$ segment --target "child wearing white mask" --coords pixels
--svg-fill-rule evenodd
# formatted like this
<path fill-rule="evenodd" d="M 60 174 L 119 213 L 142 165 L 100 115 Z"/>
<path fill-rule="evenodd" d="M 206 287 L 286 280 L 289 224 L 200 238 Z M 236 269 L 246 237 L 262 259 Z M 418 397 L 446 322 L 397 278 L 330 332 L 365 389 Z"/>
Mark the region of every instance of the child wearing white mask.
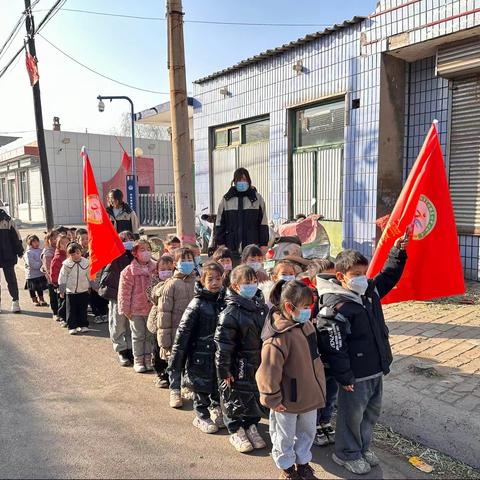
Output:
<path fill-rule="evenodd" d="M 157 263 L 151 259 L 152 254 L 151 247 L 148 241 L 144 240 L 137 240 L 132 250 L 133 261 L 121 272 L 118 295 L 118 311 L 120 315 L 125 315 L 129 320 L 132 333 L 132 342 L 134 361 L 134 368 L 135 372 L 140 373 L 153 370 L 152 357 L 153 341 L 151 333 L 147 330 L 147 319 L 151 308 L 151 304 L 146 293 L 151 281 L 151 277 L 157 269 Z"/>
<path fill-rule="evenodd" d="M 261 249 L 256 245 L 251 244 L 245 247 L 242 253 L 241 263 L 247 265 L 254 270 L 257 276 L 259 283 L 265 282 L 269 279 L 268 275 L 263 268 L 264 256 Z"/>
<path fill-rule="evenodd" d="M 272 307 L 272 303 L 270 299 L 270 295 L 276 282 L 283 280 L 286 282 L 296 279 L 296 272 L 295 265 L 288 260 L 278 260 L 271 274 L 271 279 L 263 282 L 259 283 L 259 288 L 262 292 L 264 296 L 266 304 L 270 308 Z"/>
<path fill-rule="evenodd" d="M 408 239 L 398 238 L 382 271 L 371 280 L 366 277 L 369 261 L 359 252 L 352 250 L 345 250 L 338 255 L 335 261 L 335 278 L 329 280 L 317 277 L 320 310 L 317 321 L 320 337 L 325 336 L 325 341 L 319 341 L 320 352 L 340 386 L 337 405 L 338 409 L 336 429 L 334 461 L 349 471 L 356 474 L 366 474 L 379 463 L 379 459 L 370 449 L 374 428 L 381 410 L 383 383 L 383 376 L 389 373 L 392 360 L 392 354 L 388 339 L 388 332 L 381 305 L 381 299 L 393 289 L 400 279 L 407 259 L 406 250 Z M 325 323 L 329 324 L 331 328 L 324 328 Z"/>

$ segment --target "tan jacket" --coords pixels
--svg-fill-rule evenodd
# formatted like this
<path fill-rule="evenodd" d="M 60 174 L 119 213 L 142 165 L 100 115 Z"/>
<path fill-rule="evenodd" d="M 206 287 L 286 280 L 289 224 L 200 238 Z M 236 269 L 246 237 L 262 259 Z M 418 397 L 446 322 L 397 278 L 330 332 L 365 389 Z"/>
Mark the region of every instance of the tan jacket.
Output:
<path fill-rule="evenodd" d="M 177 272 L 173 277 L 157 285 L 152 292 L 152 299 L 154 304 L 156 304 L 157 326 L 157 338 L 159 346 L 162 350 L 170 350 L 173 344 L 176 332 L 184 312 L 194 295 L 194 289 L 196 278 L 195 272 L 188 276 L 183 275 Z"/>
<path fill-rule="evenodd" d="M 288 413 L 302 414 L 325 406 L 325 382 L 324 369 L 317 348 L 317 340 L 315 328 L 310 321 L 302 325 L 286 319 L 277 310 L 273 310 L 266 322 L 262 333 L 263 345 L 261 354 L 262 360 L 256 374 L 256 379 L 260 394 L 260 403 L 273 410 L 282 403 Z"/>

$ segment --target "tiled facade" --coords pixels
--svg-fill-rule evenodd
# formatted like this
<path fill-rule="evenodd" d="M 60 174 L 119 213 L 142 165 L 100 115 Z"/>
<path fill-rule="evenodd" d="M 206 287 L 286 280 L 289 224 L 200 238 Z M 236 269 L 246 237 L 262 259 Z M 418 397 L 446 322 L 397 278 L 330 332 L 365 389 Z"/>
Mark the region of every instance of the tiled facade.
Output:
<path fill-rule="evenodd" d="M 359 23 L 347 26 L 316 39 L 300 43 L 293 49 L 262 59 L 255 63 L 225 72 L 194 85 L 194 95 L 198 104 L 194 112 L 194 126 L 197 208 L 210 207 L 210 159 L 209 130 L 213 127 L 262 115 L 270 115 L 270 153 L 271 195 L 267 201 L 270 217 L 288 217 L 288 180 L 289 140 L 288 109 L 332 95 L 346 93 L 349 100 L 360 99 L 360 108 L 348 110 L 345 134 L 343 184 L 343 246 L 358 249 L 371 257 L 377 231 L 374 223 L 377 216 L 377 183 L 379 144 L 381 59 L 383 53 L 425 42 L 446 35 L 457 35 L 468 28 L 480 27 L 480 0 L 382 0 L 372 15 Z M 405 104 L 404 177 L 414 161 L 432 120 L 438 118 L 442 144 L 448 163 L 449 98 L 449 81 L 435 76 L 435 58 L 431 49 L 426 55 L 405 62 Z M 461 236 L 460 241 L 466 277 L 478 279 L 478 238 Z M 298 75 L 292 67 L 300 59 L 306 72 Z M 224 97 L 219 91 L 226 86 L 230 94 Z M 445 43 L 457 38 L 445 36 Z"/>

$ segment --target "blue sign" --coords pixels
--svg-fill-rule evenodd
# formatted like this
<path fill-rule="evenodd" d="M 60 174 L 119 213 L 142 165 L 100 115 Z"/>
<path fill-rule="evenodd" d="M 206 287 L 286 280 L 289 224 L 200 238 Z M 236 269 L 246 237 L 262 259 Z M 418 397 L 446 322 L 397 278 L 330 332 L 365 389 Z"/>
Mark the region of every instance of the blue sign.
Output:
<path fill-rule="evenodd" d="M 127 175 L 126 178 L 126 190 L 127 202 L 131 209 L 136 212 L 136 197 L 135 192 L 136 190 L 135 179 L 133 175 Z"/>

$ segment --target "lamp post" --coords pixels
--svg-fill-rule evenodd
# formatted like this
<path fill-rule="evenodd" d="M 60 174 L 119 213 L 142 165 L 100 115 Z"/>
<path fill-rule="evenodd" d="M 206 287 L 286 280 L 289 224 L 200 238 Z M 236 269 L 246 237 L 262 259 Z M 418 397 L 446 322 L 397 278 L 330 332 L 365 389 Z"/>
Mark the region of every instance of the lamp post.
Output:
<path fill-rule="evenodd" d="M 105 111 L 105 105 L 103 100 L 110 100 L 110 101 L 118 99 L 126 100 L 130 103 L 131 109 L 131 144 L 132 166 L 132 175 L 126 177 L 126 189 L 127 201 L 132 210 L 136 211 L 137 203 L 137 187 L 136 164 L 135 134 L 135 114 L 133 101 L 127 96 L 104 96 L 100 95 L 96 97 L 99 101 L 98 106 L 99 113 Z"/>

